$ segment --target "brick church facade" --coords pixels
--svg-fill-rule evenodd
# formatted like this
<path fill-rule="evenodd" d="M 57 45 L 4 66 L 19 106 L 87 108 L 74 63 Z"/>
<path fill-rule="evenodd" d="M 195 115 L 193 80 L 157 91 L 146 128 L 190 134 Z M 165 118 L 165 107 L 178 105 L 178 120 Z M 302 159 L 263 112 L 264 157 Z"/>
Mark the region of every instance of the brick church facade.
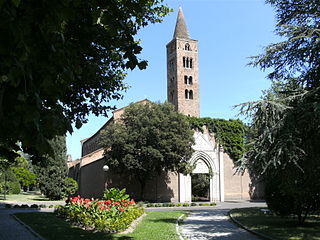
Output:
<path fill-rule="evenodd" d="M 167 45 L 167 95 L 168 101 L 172 103 L 178 111 L 185 115 L 199 117 L 200 115 L 200 98 L 198 70 L 198 41 L 190 38 L 182 10 L 180 7 L 173 38 Z M 232 159 L 224 152 L 222 147 L 216 142 L 214 136 L 205 128 L 201 131 L 194 131 L 195 143 L 193 147 L 195 151 L 189 162 L 196 166 L 192 173 L 210 173 L 209 201 L 219 201 L 245 199 L 249 199 L 252 191 L 252 187 L 249 175 L 245 173 L 242 175 L 235 175 L 234 164 Z M 138 182 L 128 177 L 118 175 L 109 171 L 105 173 L 103 170 L 104 163 L 103 156 L 103 150 L 98 143 L 101 130 L 107 128 L 110 123 L 120 118 L 125 108 L 121 108 L 113 112 L 113 116 L 103 125 L 99 131 L 89 138 L 82 140 L 82 156 L 80 160 L 68 163 L 69 167 L 69 175 L 77 180 L 79 185 L 79 195 L 86 197 L 101 197 L 106 187 L 113 187 L 126 188 L 128 193 L 134 197 L 138 197 L 140 192 L 140 186 Z M 146 191 L 144 195 L 146 199 L 152 202 L 192 202 L 192 174 L 185 175 L 180 173 L 164 172 L 163 174 L 147 182 L 145 187 Z M 135 104 L 143 104 L 149 100 L 143 100 Z"/>

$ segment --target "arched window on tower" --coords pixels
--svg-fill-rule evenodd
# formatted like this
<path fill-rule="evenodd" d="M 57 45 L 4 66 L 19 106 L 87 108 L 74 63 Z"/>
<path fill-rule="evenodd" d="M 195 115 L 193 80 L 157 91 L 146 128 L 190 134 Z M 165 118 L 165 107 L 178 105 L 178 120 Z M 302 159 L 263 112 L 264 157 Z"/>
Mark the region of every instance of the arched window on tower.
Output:
<path fill-rule="evenodd" d="M 189 76 L 188 80 L 188 84 L 191 85 L 193 84 L 193 80 L 192 76 Z"/>
<path fill-rule="evenodd" d="M 185 93 L 185 99 L 188 99 L 189 97 L 189 92 L 186 88 Z"/>
<path fill-rule="evenodd" d="M 191 89 L 189 92 L 189 99 L 193 99 L 193 91 Z"/>
<path fill-rule="evenodd" d="M 190 60 L 188 56 L 186 59 L 186 68 L 190 68 Z"/>
<path fill-rule="evenodd" d="M 190 65 L 189 63 L 191 69 L 193 66 L 192 58 L 190 58 Z"/>
<path fill-rule="evenodd" d="M 185 46 L 185 50 L 190 51 L 191 51 L 190 48 L 190 47 L 189 43 L 186 43 Z"/>
<path fill-rule="evenodd" d="M 188 76 L 185 75 L 184 78 L 184 83 L 187 84 L 188 84 Z"/>
<path fill-rule="evenodd" d="M 186 67 L 186 57 L 183 57 L 183 67 Z"/>

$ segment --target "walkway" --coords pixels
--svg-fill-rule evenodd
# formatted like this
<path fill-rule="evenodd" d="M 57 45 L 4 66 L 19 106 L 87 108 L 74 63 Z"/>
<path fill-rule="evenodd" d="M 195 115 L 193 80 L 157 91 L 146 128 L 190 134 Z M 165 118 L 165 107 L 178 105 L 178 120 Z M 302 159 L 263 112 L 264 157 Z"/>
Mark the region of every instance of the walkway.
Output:
<path fill-rule="evenodd" d="M 32 212 L 39 211 L 41 210 L 29 209 L 31 210 L 19 209 L 4 209 L 0 210 L 0 240 L 42 240 L 42 238 L 33 233 L 24 225 L 15 219 L 11 214 L 21 212 Z M 49 210 L 44 209 L 40 211 L 54 211 L 51 209 L 47 209 Z"/>
<path fill-rule="evenodd" d="M 189 215 L 180 228 L 180 232 L 185 239 L 196 240 L 251 240 L 257 240 L 261 239 L 254 235 L 235 225 L 229 218 L 227 214 L 230 210 L 234 208 L 257 207 L 262 207 L 267 206 L 263 203 L 239 202 L 227 202 L 223 203 L 219 203 L 218 206 L 213 209 L 209 210 L 200 210 L 194 211 Z"/>

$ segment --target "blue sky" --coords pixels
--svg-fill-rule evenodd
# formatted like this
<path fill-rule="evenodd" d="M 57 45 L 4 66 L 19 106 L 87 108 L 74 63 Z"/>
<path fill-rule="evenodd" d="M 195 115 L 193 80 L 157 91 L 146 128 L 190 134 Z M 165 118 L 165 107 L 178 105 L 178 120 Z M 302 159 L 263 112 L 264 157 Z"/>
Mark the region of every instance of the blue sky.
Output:
<path fill-rule="evenodd" d="M 162 23 L 148 26 L 140 31 L 136 38 L 141 40 L 143 50 L 139 58 L 148 60 L 148 66 L 146 70 L 141 71 L 137 69 L 129 73 L 125 81 L 131 88 L 124 95 L 123 101 L 111 102 L 119 108 L 126 106 L 130 103 L 147 98 L 150 100 L 164 102 L 167 96 L 166 75 L 166 44 L 172 39 L 179 6 L 182 7 L 191 38 L 199 41 L 199 70 L 200 92 L 200 117 L 223 118 L 227 119 L 236 118 L 237 111 L 231 107 L 242 102 L 257 100 L 261 95 L 261 91 L 269 87 L 270 83 L 265 77 L 267 73 L 247 65 L 250 60 L 248 57 L 263 53 L 263 47 L 271 43 L 279 41 L 279 37 L 275 36 L 274 31 L 275 21 L 274 10 L 262 0 L 166 0 L 165 3 L 174 10 Z M 75 159 L 79 158 L 81 153 L 80 140 L 91 136 L 109 119 L 103 116 L 97 117 L 91 115 L 87 123 L 80 130 L 75 129 L 72 135 L 67 134 L 67 152 Z"/>

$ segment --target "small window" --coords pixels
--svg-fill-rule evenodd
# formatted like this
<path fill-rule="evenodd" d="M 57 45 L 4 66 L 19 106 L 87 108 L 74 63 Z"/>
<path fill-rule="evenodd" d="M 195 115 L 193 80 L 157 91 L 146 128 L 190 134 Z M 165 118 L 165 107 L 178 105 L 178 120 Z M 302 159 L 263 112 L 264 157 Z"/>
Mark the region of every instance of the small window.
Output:
<path fill-rule="evenodd" d="M 184 76 L 184 83 L 187 84 L 188 84 L 188 76 Z"/>
<path fill-rule="evenodd" d="M 189 92 L 186 88 L 185 93 L 185 99 L 188 99 L 189 95 Z"/>
<path fill-rule="evenodd" d="M 189 92 L 189 99 L 193 99 L 193 91 L 191 89 Z"/>
<path fill-rule="evenodd" d="M 188 84 L 191 85 L 193 84 L 193 80 L 192 76 L 189 76 L 188 80 Z"/>
<path fill-rule="evenodd" d="M 189 43 L 186 43 L 185 46 L 185 50 L 190 51 L 190 47 Z"/>
<path fill-rule="evenodd" d="M 187 58 L 183 57 L 183 67 L 186 67 L 186 59 Z"/>
<path fill-rule="evenodd" d="M 190 68 L 193 68 L 192 57 L 190 60 Z"/>

